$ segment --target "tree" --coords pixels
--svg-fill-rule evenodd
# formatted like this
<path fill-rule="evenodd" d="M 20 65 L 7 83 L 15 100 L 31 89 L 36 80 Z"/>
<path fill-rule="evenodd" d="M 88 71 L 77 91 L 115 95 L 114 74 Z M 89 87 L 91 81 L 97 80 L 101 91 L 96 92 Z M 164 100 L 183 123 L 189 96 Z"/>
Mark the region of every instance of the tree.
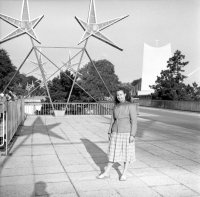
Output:
<path fill-rule="evenodd" d="M 200 88 L 196 82 L 195 81 L 192 85 L 192 86 L 188 84 L 185 88 L 186 89 L 187 97 L 186 96 L 185 100 L 191 100 L 200 101 Z"/>
<path fill-rule="evenodd" d="M 14 66 L 13 65 L 8 54 L 5 49 L 0 49 L 0 91 L 1 93 L 9 82 L 11 78 L 14 74 L 16 70 L 16 67 Z M 13 82 L 9 85 L 12 86 L 13 86 L 14 82 Z"/>
<path fill-rule="evenodd" d="M 49 91 L 51 96 L 51 98 L 53 102 L 66 102 L 69 96 L 70 91 L 72 86 L 73 81 L 71 79 L 74 79 L 74 75 L 71 74 L 69 70 L 68 72 L 67 69 L 65 72 L 61 71 L 59 76 L 58 76 L 52 79 L 54 80 L 48 82 Z M 78 101 L 80 96 L 79 90 L 80 92 L 82 91 L 77 89 L 79 88 L 75 85 L 72 92 L 70 100 L 70 102 L 73 101 Z M 70 76 L 70 80 L 66 75 Z"/>
<path fill-rule="evenodd" d="M 77 82 L 88 92 L 97 100 L 104 100 L 105 97 L 109 97 L 110 96 L 98 74 L 91 62 L 87 63 L 81 70 L 80 68 L 80 74 L 81 72 L 82 76 L 80 76 L 80 80 Z M 109 90 L 113 95 L 117 88 L 120 83 L 118 76 L 115 74 L 114 65 L 110 62 L 109 61 L 104 59 L 104 60 L 93 61 L 93 62 Z M 89 101 L 93 101 L 93 99 L 88 96 L 88 95 L 84 93 L 83 95 L 83 99 Z"/>
<path fill-rule="evenodd" d="M 16 72 L 17 70 L 10 59 L 10 58 L 6 50 L 2 49 L 0 49 L 0 92 L 2 92 L 10 81 Z M 30 84 L 33 80 L 33 82 L 37 80 L 35 77 L 31 76 L 32 77 L 27 77 L 23 74 L 20 74 L 18 71 L 15 77 L 10 84 L 5 92 L 6 94 L 10 89 L 14 94 L 19 95 L 24 95 L 26 89 L 26 85 L 28 81 Z"/>
<path fill-rule="evenodd" d="M 155 81 L 156 85 L 150 85 L 150 88 L 154 89 L 155 92 L 152 95 L 152 99 L 161 100 L 184 100 L 187 94 L 186 92 L 185 85 L 183 82 L 186 77 L 186 76 L 182 74 L 184 72 L 183 67 L 187 65 L 190 62 L 182 62 L 185 58 L 185 56 L 181 54 L 181 52 L 177 50 L 174 54 L 174 56 L 170 58 L 169 59 L 167 67 L 169 69 L 163 70 L 160 72 L 161 76 L 157 76 L 157 80 Z"/>

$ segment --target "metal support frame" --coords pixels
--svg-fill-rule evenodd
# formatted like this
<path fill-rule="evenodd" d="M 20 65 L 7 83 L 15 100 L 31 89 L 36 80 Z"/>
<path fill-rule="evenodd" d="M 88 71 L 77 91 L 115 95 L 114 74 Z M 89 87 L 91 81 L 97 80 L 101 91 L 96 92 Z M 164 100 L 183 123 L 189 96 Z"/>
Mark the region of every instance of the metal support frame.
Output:
<path fill-rule="evenodd" d="M 71 89 L 69 95 L 67 102 L 68 103 L 70 99 L 71 95 L 75 82 L 79 68 L 82 61 L 82 60 L 84 53 L 85 50 L 87 45 L 88 39 L 86 39 L 83 50 L 81 56 L 81 58 L 80 58 L 78 66 L 77 71 L 75 75 Z"/>
<path fill-rule="evenodd" d="M 49 91 L 48 86 L 47 84 L 45 75 L 43 70 L 41 66 L 42 66 L 40 63 L 37 52 L 36 53 L 36 49 L 34 45 L 33 39 L 30 37 L 32 45 L 34 49 L 35 54 L 38 64 L 40 71 L 41 72 L 45 87 L 46 87 L 47 93 L 50 100 L 50 102 L 52 106 L 53 111 L 55 114 L 54 110 L 54 107 L 52 101 Z"/>
<path fill-rule="evenodd" d="M 95 103 L 96 102 L 104 108 L 99 101 L 98 101 L 90 94 L 82 87 L 74 80 L 69 76 L 65 73 L 64 73 L 68 78 L 74 82 L 74 84 L 75 84 L 80 88 L 93 99 L 94 99 Z M 46 58 L 49 62 L 57 68 L 57 70 L 53 75 L 57 72 L 62 69 L 63 66 L 59 68 L 58 66 L 45 55 L 40 51 L 36 48 L 36 50 L 40 53 L 41 53 L 42 56 Z M 83 54 L 84 49 L 83 48 L 80 52 L 75 55 L 72 59 L 76 56 L 82 51 L 82 56 Z M 72 91 L 72 88 L 71 89 Z"/>
<path fill-rule="evenodd" d="M 90 61 L 94 67 L 100 78 L 106 88 L 108 92 L 112 99 L 112 95 L 109 90 L 104 81 L 96 67 L 91 58 L 89 54 L 85 48 L 85 51 L 87 55 L 90 60 Z"/>

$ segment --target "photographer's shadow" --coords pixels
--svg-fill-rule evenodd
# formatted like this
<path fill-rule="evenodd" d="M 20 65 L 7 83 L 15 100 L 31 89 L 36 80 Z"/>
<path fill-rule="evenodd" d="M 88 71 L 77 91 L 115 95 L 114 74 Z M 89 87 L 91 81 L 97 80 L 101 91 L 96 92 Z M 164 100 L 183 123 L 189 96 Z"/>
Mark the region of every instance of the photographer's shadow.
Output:
<path fill-rule="evenodd" d="M 90 155 L 95 164 L 99 167 L 99 169 L 101 172 L 102 173 L 104 172 L 107 166 L 108 161 L 107 156 L 107 154 L 99 147 L 94 143 L 91 141 L 87 139 L 83 139 L 83 137 L 81 140 L 84 145 L 85 146 L 87 151 Z M 119 163 L 115 163 L 113 166 L 113 167 L 116 171 L 118 174 L 120 178 L 122 174 L 118 168 L 120 166 L 122 166 Z"/>

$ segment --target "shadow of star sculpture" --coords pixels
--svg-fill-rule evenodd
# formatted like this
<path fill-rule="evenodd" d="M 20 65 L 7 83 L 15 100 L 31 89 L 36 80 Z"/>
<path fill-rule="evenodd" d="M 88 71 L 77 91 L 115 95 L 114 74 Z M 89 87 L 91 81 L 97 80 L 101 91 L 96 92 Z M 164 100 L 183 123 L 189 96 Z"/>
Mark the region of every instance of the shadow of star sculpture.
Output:
<path fill-rule="evenodd" d="M 27 34 L 36 41 L 41 44 L 35 32 L 34 33 L 34 29 L 36 26 L 44 16 L 43 14 L 42 16 L 35 18 L 37 19 L 30 20 L 29 8 L 28 4 L 28 0 L 23 0 L 21 16 L 21 19 L 19 20 L 8 16 L 0 13 L 0 18 L 10 24 L 17 28 L 17 29 L 12 32 L 3 38 L 1 39 L 0 43 L 2 43 L 19 36 L 24 35 L 22 34 Z"/>
<path fill-rule="evenodd" d="M 95 6 L 94 0 L 91 0 L 90 5 L 89 13 L 88 17 L 87 22 L 84 21 L 77 17 L 75 17 L 75 18 L 84 30 L 85 31 L 79 43 L 79 44 L 86 40 L 87 39 L 91 36 L 92 36 L 114 47 L 122 51 L 123 50 L 113 43 L 113 42 L 100 32 L 101 31 L 106 28 L 114 24 L 127 17 L 128 17 L 128 15 L 110 20 L 101 23 L 97 23 L 96 11 Z"/>

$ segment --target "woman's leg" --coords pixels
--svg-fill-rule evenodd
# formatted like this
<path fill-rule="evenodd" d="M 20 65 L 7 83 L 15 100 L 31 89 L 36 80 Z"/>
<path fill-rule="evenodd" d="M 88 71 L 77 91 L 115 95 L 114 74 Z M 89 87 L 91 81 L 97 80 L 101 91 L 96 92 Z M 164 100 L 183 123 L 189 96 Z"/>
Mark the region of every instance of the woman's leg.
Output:
<path fill-rule="evenodd" d="M 98 176 L 96 177 L 99 179 L 101 179 L 110 178 L 110 177 L 109 173 L 111 168 L 114 163 L 112 162 L 108 162 L 105 172 L 101 174 Z"/>
<path fill-rule="evenodd" d="M 108 162 L 108 164 L 104 173 L 102 174 L 109 174 L 110 171 L 112 166 L 113 166 L 114 162 Z"/>
<path fill-rule="evenodd" d="M 125 176 L 125 178 L 127 173 L 129 162 L 124 162 L 124 170 L 122 176 Z"/>

